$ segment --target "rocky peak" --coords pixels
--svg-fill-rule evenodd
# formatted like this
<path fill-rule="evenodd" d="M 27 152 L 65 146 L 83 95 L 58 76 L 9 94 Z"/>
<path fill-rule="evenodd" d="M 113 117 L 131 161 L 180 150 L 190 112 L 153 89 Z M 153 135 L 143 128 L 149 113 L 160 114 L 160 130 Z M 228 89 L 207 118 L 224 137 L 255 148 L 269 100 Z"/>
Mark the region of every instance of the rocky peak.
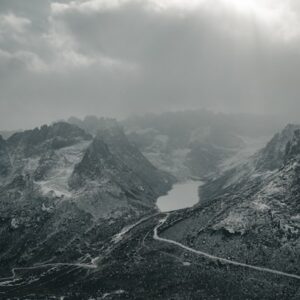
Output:
<path fill-rule="evenodd" d="M 285 158 L 284 156 L 285 163 L 294 158 L 299 158 L 300 152 L 300 129 L 298 129 L 294 131 L 294 133 L 293 138 L 288 142 L 285 151 Z"/>
<path fill-rule="evenodd" d="M 13 153 L 20 152 L 26 157 L 37 154 L 41 153 L 44 149 L 59 149 L 68 146 L 70 146 L 82 140 L 90 140 L 92 137 L 79 127 L 63 122 L 59 122 L 50 126 L 44 125 L 39 128 L 18 133 L 16 133 L 7 140 L 8 145 L 10 149 Z"/>
<path fill-rule="evenodd" d="M 71 187 L 75 189 L 84 185 L 86 181 L 100 179 L 104 172 L 105 167 L 104 164 L 112 163 L 112 155 L 109 150 L 107 145 L 100 139 L 96 137 L 90 145 L 87 150 L 83 158 L 80 163 L 75 166 L 74 171 L 70 179 L 69 184 Z"/>
<path fill-rule="evenodd" d="M 132 192 L 147 195 L 154 200 L 157 195 L 169 189 L 172 181 L 170 177 L 156 169 L 143 155 L 136 147 L 129 142 L 121 127 L 115 122 L 112 122 L 109 126 L 100 130 L 89 147 L 80 163 L 75 166 L 74 171 L 69 181 L 70 188 L 77 189 L 86 187 L 90 184 L 95 184 L 99 187 L 104 182 L 121 187 L 123 191 L 129 190 Z"/>
<path fill-rule="evenodd" d="M 277 133 L 271 140 L 264 149 L 261 150 L 258 154 L 256 162 L 256 169 L 260 171 L 272 171 L 281 167 L 284 162 L 286 154 L 286 150 L 287 146 L 291 143 L 294 138 L 295 132 L 300 129 L 300 125 L 289 124 L 285 127 L 281 133 Z"/>

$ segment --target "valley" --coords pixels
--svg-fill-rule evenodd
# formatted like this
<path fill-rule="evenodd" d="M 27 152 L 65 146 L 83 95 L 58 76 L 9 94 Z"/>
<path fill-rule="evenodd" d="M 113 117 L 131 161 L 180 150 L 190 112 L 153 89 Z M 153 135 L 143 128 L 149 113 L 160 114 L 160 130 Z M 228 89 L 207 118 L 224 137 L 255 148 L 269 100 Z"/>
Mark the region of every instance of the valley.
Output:
<path fill-rule="evenodd" d="M 289 125 L 271 139 L 263 149 L 256 151 L 262 137 L 242 145 L 239 138 L 231 138 L 231 145 L 218 134 L 201 136 L 199 143 L 184 134 L 188 144 L 181 142 L 176 146 L 170 134 L 167 149 L 156 148 L 157 136 L 147 137 L 149 146 L 145 147 L 133 142 L 116 122 L 111 120 L 97 119 L 93 130 L 88 132 L 74 124 L 61 123 L 15 134 L 7 140 L 2 140 L 0 161 L 2 168 L 0 192 L 1 202 L 0 260 L 1 264 L 0 295 L 5 299 L 193 299 L 298 299 L 300 294 L 299 245 L 298 161 L 300 156 L 299 126 Z M 190 147 L 179 168 L 165 168 L 166 164 L 173 165 L 177 160 L 168 149 L 172 144 L 177 150 Z M 163 159 L 162 168 L 155 167 L 147 158 L 150 149 Z M 202 163 L 208 169 L 203 174 L 198 170 Z M 188 165 L 192 156 L 199 164 Z M 214 164 L 206 163 L 214 159 Z"/>
<path fill-rule="evenodd" d="M 12 272 L 13 276 L 9 278 L 2 278 L 0 284 L 0 293 L 8 295 L 22 295 L 25 291 L 36 290 L 38 286 L 43 289 L 49 285 L 49 280 L 53 285 L 53 291 L 49 290 L 48 293 L 53 293 L 52 299 L 139 299 L 139 291 L 133 290 L 131 284 L 135 284 L 132 277 L 144 265 L 145 259 L 149 260 L 149 256 L 154 255 L 155 260 L 160 261 L 165 267 L 170 268 L 170 263 L 174 264 L 175 269 L 186 274 L 186 270 L 193 269 L 193 276 L 199 276 L 199 265 L 205 266 L 205 272 L 217 272 L 213 269 L 222 269 L 229 274 L 234 270 L 240 274 L 244 279 L 255 274 L 265 273 L 270 279 L 256 279 L 263 287 L 267 282 L 280 291 L 280 282 L 288 282 L 297 286 L 300 279 L 300 275 L 288 273 L 258 265 L 255 266 L 211 254 L 185 245 L 172 239 L 165 237 L 165 232 L 175 224 L 180 224 L 186 217 L 195 213 L 193 208 L 187 208 L 165 213 L 159 213 L 142 218 L 134 224 L 129 225 L 113 236 L 99 251 L 100 255 L 93 259 L 88 255 L 82 258 L 82 262 L 45 264 L 24 268 L 14 268 Z M 152 293 L 158 299 L 164 299 L 162 287 L 168 278 L 161 278 L 161 284 L 157 286 L 157 290 L 149 290 L 145 285 L 149 278 L 139 281 L 140 292 Z M 81 283 L 87 291 L 81 291 L 68 293 L 64 292 L 66 287 L 62 287 L 61 294 L 57 293 L 57 285 L 63 275 L 65 285 L 76 291 L 76 282 Z M 216 297 L 217 291 L 211 290 L 206 287 L 205 291 L 198 290 L 196 294 L 191 295 L 188 291 L 177 294 L 181 298 L 188 297 L 194 299 L 209 292 L 211 297 Z M 114 277 L 112 287 L 107 280 L 102 281 L 104 274 Z M 121 271 L 114 272 L 115 264 L 121 260 L 123 266 Z M 118 280 L 118 276 L 126 276 L 126 286 Z M 97 291 L 94 281 L 98 282 L 98 277 L 102 278 L 101 285 Z M 264 296 L 264 299 L 276 299 L 272 292 L 269 297 Z M 158 268 L 155 261 L 151 261 L 151 268 Z M 237 290 L 236 300 L 242 295 L 247 296 Z M 41 295 L 34 295 L 32 299 L 43 299 Z M 176 196 L 176 187 L 173 191 L 173 196 Z M 127 273 L 130 269 L 131 276 Z M 222 289 L 218 292 L 225 293 Z M 188 186 L 195 192 L 192 186 Z M 121 254 L 124 249 L 125 253 Z"/>
<path fill-rule="evenodd" d="M 0 300 L 300 300 L 300 8 L 300 0 L 23 0 L 0 0 Z"/>

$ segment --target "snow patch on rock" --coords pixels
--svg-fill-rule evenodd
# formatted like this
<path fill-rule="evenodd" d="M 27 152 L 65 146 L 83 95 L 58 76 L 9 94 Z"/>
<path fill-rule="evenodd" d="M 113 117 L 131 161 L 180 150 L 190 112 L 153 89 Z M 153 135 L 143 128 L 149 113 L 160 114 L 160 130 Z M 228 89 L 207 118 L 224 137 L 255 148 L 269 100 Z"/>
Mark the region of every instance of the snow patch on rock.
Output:
<path fill-rule="evenodd" d="M 66 147 L 55 151 L 56 156 L 59 158 L 57 165 L 49 174 L 45 180 L 35 182 L 39 187 L 42 193 L 42 194 L 46 194 L 51 193 L 55 196 L 60 198 L 64 197 L 68 198 L 72 196 L 72 194 L 69 190 L 68 181 L 73 171 L 76 164 L 80 162 L 83 156 L 85 151 L 89 145 L 91 141 L 85 141 L 69 147 Z"/>

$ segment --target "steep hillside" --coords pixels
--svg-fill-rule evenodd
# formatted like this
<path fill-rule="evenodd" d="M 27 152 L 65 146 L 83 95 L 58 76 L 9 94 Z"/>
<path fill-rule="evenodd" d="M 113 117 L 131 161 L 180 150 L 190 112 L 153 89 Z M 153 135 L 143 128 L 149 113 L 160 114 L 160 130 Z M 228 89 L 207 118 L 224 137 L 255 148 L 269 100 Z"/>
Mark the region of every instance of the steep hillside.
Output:
<path fill-rule="evenodd" d="M 204 186 L 201 193 L 203 201 L 199 206 L 192 211 L 186 212 L 186 218 L 183 211 L 183 220 L 167 230 L 164 234 L 192 247 L 222 257 L 245 263 L 267 267 L 300 275 L 300 204 L 299 200 L 300 192 L 299 180 L 300 176 L 300 134 L 299 127 L 290 125 L 280 133 L 276 135 L 266 147 L 255 155 L 246 163 L 239 166 L 217 179 Z"/>
<path fill-rule="evenodd" d="M 72 175 L 69 180 L 69 185 L 76 195 L 75 198 L 79 200 L 79 205 L 82 206 L 89 202 L 94 203 L 96 198 L 101 198 L 101 206 L 91 205 L 92 209 L 90 212 L 94 215 L 98 214 L 104 217 L 112 208 L 118 212 L 118 209 L 125 210 L 129 207 L 133 207 L 137 206 L 146 209 L 153 209 L 155 202 L 159 195 L 164 194 L 171 186 L 174 181 L 173 177 L 163 172 L 158 170 L 153 166 L 149 162 L 140 152 L 137 148 L 130 144 L 122 130 L 116 122 L 110 122 L 99 131 L 80 162 L 75 167 Z"/>
<path fill-rule="evenodd" d="M 79 127 L 61 122 L 56 124 L 14 134 L 6 141 L 0 138 L 0 163 L 1 167 L 0 184 L 0 253 L 1 273 L 6 273 L 13 266 L 28 265 L 44 261 L 75 261 L 85 255 L 98 255 L 99 245 L 129 223 L 145 215 L 156 211 L 155 202 L 158 196 L 168 191 L 175 179 L 155 169 L 136 148 L 129 143 L 120 127 L 109 124 L 94 138 Z"/>

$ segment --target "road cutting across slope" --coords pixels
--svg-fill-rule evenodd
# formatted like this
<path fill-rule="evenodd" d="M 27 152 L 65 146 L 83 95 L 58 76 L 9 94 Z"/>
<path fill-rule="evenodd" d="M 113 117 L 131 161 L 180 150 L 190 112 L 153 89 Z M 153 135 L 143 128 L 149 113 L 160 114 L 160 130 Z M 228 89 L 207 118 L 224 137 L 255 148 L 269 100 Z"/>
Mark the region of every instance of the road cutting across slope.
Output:
<path fill-rule="evenodd" d="M 292 274 L 288 273 L 263 267 L 256 266 L 243 263 L 232 260 L 227 259 L 212 255 L 208 253 L 191 248 L 180 243 L 176 241 L 160 237 L 158 234 L 158 230 L 167 220 L 169 216 L 169 214 L 167 214 L 164 218 L 160 220 L 158 224 L 154 229 L 153 236 L 154 240 L 174 245 L 192 253 L 205 257 L 209 259 L 232 265 L 233 265 L 249 269 L 252 269 L 257 271 L 269 273 L 281 276 L 283 276 L 300 280 L 300 276 L 296 274 Z"/>

